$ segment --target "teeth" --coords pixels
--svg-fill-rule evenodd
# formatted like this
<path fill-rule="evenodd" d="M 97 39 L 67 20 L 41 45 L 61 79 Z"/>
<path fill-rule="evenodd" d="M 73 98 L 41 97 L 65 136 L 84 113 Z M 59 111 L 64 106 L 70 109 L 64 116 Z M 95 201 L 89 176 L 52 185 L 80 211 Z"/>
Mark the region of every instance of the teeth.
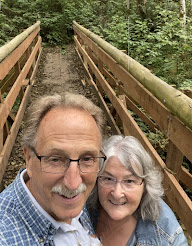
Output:
<path fill-rule="evenodd" d="M 76 196 L 65 196 L 58 193 L 60 195 L 65 198 L 69 198 L 68 199 L 75 197 Z"/>
<path fill-rule="evenodd" d="M 110 200 L 111 203 L 115 205 L 123 205 L 127 202 L 120 203 L 114 202 Z"/>

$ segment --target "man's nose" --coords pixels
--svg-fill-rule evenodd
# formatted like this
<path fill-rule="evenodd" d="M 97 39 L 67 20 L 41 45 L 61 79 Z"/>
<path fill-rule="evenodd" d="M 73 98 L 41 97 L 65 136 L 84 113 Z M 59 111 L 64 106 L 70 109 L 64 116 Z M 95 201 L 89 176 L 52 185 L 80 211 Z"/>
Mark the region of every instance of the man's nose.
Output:
<path fill-rule="evenodd" d="M 78 161 L 73 161 L 71 162 L 70 163 L 68 168 L 65 172 L 63 181 L 64 183 L 64 184 L 68 189 L 72 190 L 76 190 L 82 182 L 82 180 L 80 170 L 78 165 Z"/>
<path fill-rule="evenodd" d="M 112 192 L 111 190 L 111 194 L 112 194 L 114 198 L 118 199 L 122 197 L 123 195 L 124 197 L 124 190 L 120 182 L 117 182 L 114 186 Z"/>

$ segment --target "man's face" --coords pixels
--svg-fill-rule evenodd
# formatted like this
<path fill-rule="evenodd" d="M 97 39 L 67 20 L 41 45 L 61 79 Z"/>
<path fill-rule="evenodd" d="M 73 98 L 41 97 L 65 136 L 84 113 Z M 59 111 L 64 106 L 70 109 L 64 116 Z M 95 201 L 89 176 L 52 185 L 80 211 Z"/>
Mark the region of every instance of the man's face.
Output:
<path fill-rule="evenodd" d="M 81 173 L 77 162 L 71 162 L 67 170 L 62 174 L 55 174 L 42 172 L 38 158 L 33 153 L 30 149 L 25 149 L 27 172 L 30 178 L 27 184 L 29 189 L 37 201 L 44 209 L 46 211 L 58 221 L 63 221 L 70 224 L 72 218 L 76 217 L 81 211 L 89 195 L 95 184 L 97 176 L 97 173 Z M 82 158 L 88 154 L 94 156 L 101 156 L 100 152 L 101 144 L 101 138 L 99 130 L 94 119 L 85 111 L 81 111 L 77 109 L 67 109 L 55 108 L 48 112 L 44 117 L 41 122 L 36 135 L 37 143 L 35 148 L 38 155 L 47 156 L 62 156 L 73 159 Z M 86 185 L 86 190 L 75 196 L 70 198 L 51 191 L 54 186 L 61 185 L 63 189 L 67 188 L 71 191 L 76 191 L 81 183 Z"/>

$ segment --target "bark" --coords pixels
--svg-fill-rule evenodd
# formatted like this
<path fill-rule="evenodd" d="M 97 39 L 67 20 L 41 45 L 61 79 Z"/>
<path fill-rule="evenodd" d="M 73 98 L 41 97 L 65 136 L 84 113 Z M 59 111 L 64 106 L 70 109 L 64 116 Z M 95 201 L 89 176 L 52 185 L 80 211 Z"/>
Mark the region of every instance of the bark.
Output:
<path fill-rule="evenodd" d="M 186 21 L 186 4 L 185 0 L 180 0 L 180 18 L 182 22 L 182 26 L 185 27 Z"/>
<path fill-rule="evenodd" d="M 137 8 L 140 14 L 140 15 L 144 20 L 146 18 L 147 14 L 147 10 L 146 6 L 147 0 L 137 0 Z"/>

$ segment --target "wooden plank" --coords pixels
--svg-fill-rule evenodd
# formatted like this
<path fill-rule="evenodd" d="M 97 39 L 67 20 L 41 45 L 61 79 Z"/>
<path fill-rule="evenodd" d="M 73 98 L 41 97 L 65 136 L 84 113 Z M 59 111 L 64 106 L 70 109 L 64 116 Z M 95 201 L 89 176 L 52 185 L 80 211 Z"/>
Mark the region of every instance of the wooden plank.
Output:
<path fill-rule="evenodd" d="M 125 107 L 127 108 L 126 100 L 125 95 L 119 95 L 119 98 Z M 129 130 L 124 123 L 123 121 L 123 125 L 124 135 L 128 135 L 127 136 L 131 135 L 131 134 Z"/>
<path fill-rule="evenodd" d="M 141 111 L 134 103 L 135 102 L 133 102 L 126 96 L 125 98 L 127 107 L 135 113 L 136 113 L 136 115 L 142 119 L 152 130 L 159 129 L 158 125 L 156 124 Z"/>
<path fill-rule="evenodd" d="M 187 158 L 189 160 L 192 162 L 192 150 L 191 146 L 192 140 L 192 130 L 191 130 L 187 127 L 178 119 L 174 116 L 170 114 L 169 119 L 169 123 L 167 131 L 167 135 L 168 135 L 170 139 L 177 147 Z"/>
<path fill-rule="evenodd" d="M 103 110 L 105 114 L 109 124 L 110 124 L 113 134 L 117 134 L 121 135 L 121 132 L 118 127 L 106 104 L 97 87 L 95 83 L 92 78 L 91 74 L 87 68 L 87 67 L 84 66 L 85 69 L 88 75 L 89 79 L 88 84 L 92 86 L 92 88 L 97 96 L 100 103 L 101 107 Z M 81 59 L 81 54 L 79 53 L 79 49 L 76 49 L 78 56 L 84 65 L 82 57 Z M 74 38 L 75 42 L 78 42 L 78 40 L 75 36 Z"/>
<path fill-rule="evenodd" d="M 35 36 L 39 33 L 40 29 L 40 26 L 32 32 L 15 50 L 6 58 L 0 63 L 0 80 L 3 80 L 8 73 L 11 69 L 25 52 L 30 44 L 31 44 Z"/>
<path fill-rule="evenodd" d="M 90 81 L 92 85 L 92 87 L 100 103 L 100 105 L 104 112 L 108 122 L 111 127 L 111 129 L 114 135 L 115 134 L 121 135 L 122 134 L 115 121 L 110 111 L 101 94 L 93 80 L 91 79 Z"/>
<path fill-rule="evenodd" d="M 4 136 L 3 135 L 4 131 L 3 130 L 5 129 L 0 129 L 0 154 L 3 148 L 3 142 Z M 0 91 L 0 106 L 3 102 L 3 97 L 2 99 L 1 89 Z"/>
<path fill-rule="evenodd" d="M 109 84 L 113 86 L 117 86 L 118 84 L 116 80 L 111 73 L 104 68 L 103 71 L 103 73 L 108 79 Z"/>
<path fill-rule="evenodd" d="M 0 108 L 0 113 L 1 117 L 0 122 L 0 128 L 1 130 L 3 126 L 16 99 L 22 85 L 22 81 L 25 79 L 32 64 L 38 49 L 39 49 L 41 43 L 41 39 L 39 39 L 31 54 L 30 58 L 29 58 L 21 72 L 17 79 L 15 83 L 12 87 L 4 102 L 3 103 Z"/>
<path fill-rule="evenodd" d="M 0 128 L 0 132 L 2 129 L 2 138 L 3 136 L 2 140 L 3 144 L 5 140 L 6 139 L 9 133 L 9 129 L 7 121 L 7 119 L 4 123 L 3 127 L 2 128 L 1 130 Z M 2 105 L 4 102 L 2 96 L 2 94 L 0 94 L 0 101 Z"/>
<path fill-rule="evenodd" d="M 42 53 L 42 49 L 41 44 L 42 40 L 41 37 L 38 37 L 39 41 L 40 41 L 39 52 L 35 65 L 33 72 L 30 79 L 30 82 L 33 86 L 35 82 L 35 78 L 37 71 L 37 70 L 41 57 Z"/>
<path fill-rule="evenodd" d="M 191 226 L 192 214 L 192 203 L 189 198 L 185 193 L 175 178 L 166 168 L 165 164 L 152 146 L 146 137 L 137 125 L 136 123 L 128 113 L 126 108 L 116 96 L 114 92 L 97 68 L 93 62 L 88 56 L 86 52 L 81 47 L 78 41 L 76 43 L 78 47 L 81 52 L 86 58 L 88 63 L 94 72 L 97 78 L 100 82 L 105 92 L 116 109 L 119 115 L 126 126 L 131 131 L 132 135 L 139 139 L 143 146 L 147 150 L 154 160 L 156 164 L 160 166 L 164 172 L 166 184 L 169 188 L 166 192 L 166 194 L 169 190 L 169 196 L 174 197 L 176 196 L 179 197 L 180 202 L 178 203 L 173 200 L 171 202 L 175 212 L 177 213 L 181 220 L 185 225 L 188 231 L 192 234 Z"/>
<path fill-rule="evenodd" d="M 0 154 L 3 148 L 3 130 L 4 129 L 0 130 Z"/>
<path fill-rule="evenodd" d="M 8 138 L 7 138 L 0 156 L 0 184 L 2 180 L 4 173 L 6 169 L 7 164 L 12 150 L 13 145 L 14 145 L 17 134 L 24 114 L 27 103 L 27 100 L 29 96 L 30 91 L 32 86 L 30 85 L 28 85 L 27 90 L 26 88 L 25 94 L 21 103 L 18 111 L 16 116 L 14 124 L 12 126 L 11 130 L 11 134 L 9 134 Z"/>
<path fill-rule="evenodd" d="M 187 169 L 182 166 L 181 169 L 180 174 L 180 178 L 181 182 L 187 186 L 188 188 L 192 190 L 192 174 L 188 173 L 190 172 L 186 170 Z"/>
<path fill-rule="evenodd" d="M 84 65 L 84 63 L 80 53 L 78 49 L 76 47 L 75 49 L 78 55 L 80 60 L 81 60 L 82 64 Z M 88 68 L 84 66 L 86 72 L 87 72 L 87 76 L 90 78 L 92 78 L 91 74 Z M 87 81 L 88 85 L 91 85 L 90 79 L 88 80 Z"/>
<path fill-rule="evenodd" d="M 0 86 L 2 93 L 2 94 L 8 90 L 8 88 L 12 86 L 16 80 L 16 79 L 18 76 L 19 75 L 15 72 L 15 68 L 13 72 L 14 73 L 10 72 L 10 73 L 5 79 L 1 81 Z"/>
<path fill-rule="evenodd" d="M 29 83 L 29 79 L 24 79 L 22 82 L 22 86 L 30 84 Z"/>
<path fill-rule="evenodd" d="M 168 151 L 167 149 L 166 164 L 167 168 L 171 170 L 176 179 L 179 181 L 180 177 L 180 172 L 183 160 L 183 155 L 181 151 L 170 141 L 169 140 Z"/>
<path fill-rule="evenodd" d="M 191 224 L 192 218 L 192 202 L 179 184 L 176 180 L 173 175 L 168 173 L 169 172 L 164 172 L 164 181 L 165 193 L 167 198 L 170 203 L 172 210 L 177 213 L 182 222 L 185 226 L 188 233 L 192 236 L 192 222 Z"/>

